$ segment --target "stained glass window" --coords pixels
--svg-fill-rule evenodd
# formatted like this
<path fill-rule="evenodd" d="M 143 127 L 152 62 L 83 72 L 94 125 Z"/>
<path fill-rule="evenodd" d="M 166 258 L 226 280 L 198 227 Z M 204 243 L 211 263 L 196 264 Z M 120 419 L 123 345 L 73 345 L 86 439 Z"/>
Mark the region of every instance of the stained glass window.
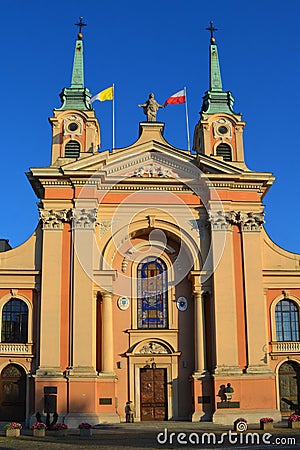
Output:
<path fill-rule="evenodd" d="M 167 302 L 167 291 L 168 287 L 167 276 L 167 269 L 165 264 L 161 259 L 153 257 L 147 257 L 139 263 L 137 271 L 138 283 L 138 328 L 168 328 Z"/>
<path fill-rule="evenodd" d="M 25 302 L 21 300 L 17 299 L 12 299 L 5 304 L 2 311 L 2 320 L 1 341 L 5 343 L 27 343 L 28 339 L 28 308 Z"/>
<path fill-rule="evenodd" d="M 299 311 L 297 305 L 293 301 L 287 300 L 280 300 L 276 306 L 275 312 L 276 330 L 276 337 L 277 341 L 299 341 Z"/>

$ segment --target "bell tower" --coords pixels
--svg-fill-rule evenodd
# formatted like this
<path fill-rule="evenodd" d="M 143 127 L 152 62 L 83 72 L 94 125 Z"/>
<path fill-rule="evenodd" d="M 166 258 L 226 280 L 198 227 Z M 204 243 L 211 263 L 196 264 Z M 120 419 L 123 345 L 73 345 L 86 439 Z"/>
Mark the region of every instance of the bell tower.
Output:
<path fill-rule="evenodd" d="M 211 21 L 208 29 L 211 34 L 209 51 L 210 57 L 210 87 L 203 97 L 203 102 L 200 114 L 200 119 L 195 128 L 193 149 L 198 153 L 225 161 L 244 166 L 243 130 L 246 123 L 242 121 L 241 114 L 234 112 L 233 107 L 234 100 L 230 91 L 223 90 L 217 45 L 215 40 L 214 33 L 217 29 L 213 27 L 213 23 Z"/>
<path fill-rule="evenodd" d="M 97 153 L 100 146 L 100 126 L 90 102 L 91 94 L 84 84 L 84 73 L 83 42 L 82 27 L 86 25 L 82 21 L 82 16 L 76 25 L 79 29 L 75 46 L 71 86 L 63 89 L 60 95 L 62 104 L 60 108 L 54 109 L 54 116 L 49 119 L 52 127 L 52 148 L 51 165 L 55 165 L 59 166 L 66 162 L 66 158 L 72 160 L 88 156 L 86 153 L 93 154 Z"/>

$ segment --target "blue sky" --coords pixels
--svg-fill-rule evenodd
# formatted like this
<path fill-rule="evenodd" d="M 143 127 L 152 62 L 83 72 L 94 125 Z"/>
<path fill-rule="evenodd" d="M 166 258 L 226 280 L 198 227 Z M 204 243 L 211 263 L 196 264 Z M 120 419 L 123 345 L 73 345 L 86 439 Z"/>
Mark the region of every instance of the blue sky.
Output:
<path fill-rule="evenodd" d="M 0 157 L 2 172 L 0 180 L 1 204 L 0 236 L 9 239 L 12 246 L 18 245 L 28 238 L 36 227 L 38 216 L 36 204 L 37 200 L 24 173 L 30 167 L 46 166 L 50 163 L 51 131 L 47 118 L 52 116 L 52 109 L 60 106 L 59 92 L 70 85 L 74 48 L 77 30 L 74 24 L 81 15 L 88 26 L 84 28 L 85 82 L 93 95 L 114 83 L 116 99 L 116 147 L 129 146 L 138 137 L 138 123 L 144 120 L 143 112 L 136 104 L 144 102 L 152 91 L 160 103 L 186 85 L 191 136 L 198 120 L 204 92 L 208 89 L 208 56 L 209 34 L 205 29 L 212 19 L 218 30 L 216 34 L 224 89 L 231 91 L 235 99 L 234 110 L 242 113 L 247 124 L 244 135 L 246 164 L 253 170 L 274 172 L 276 182 L 264 199 L 266 207 L 266 229 L 272 239 L 285 249 L 300 253 L 299 167 L 300 163 L 299 122 L 300 91 L 298 87 L 300 68 L 300 4 L 299 0 L 278 1 L 274 0 L 243 2 L 234 0 L 206 2 L 199 0 L 181 1 L 177 0 L 127 1 L 72 0 L 32 1 L 11 0 L 0 4 L 2 42 L 0 79 L 2 108 Z M 184 105 L 177 105 L 159 111 L 158 119 L 165 122 L 165 138 L 177 148 L 186 148 L 185 116 Z M 95 102 L 94 107 L 101 126 L 102 149 L 111 148 L 111 102 Z"/>

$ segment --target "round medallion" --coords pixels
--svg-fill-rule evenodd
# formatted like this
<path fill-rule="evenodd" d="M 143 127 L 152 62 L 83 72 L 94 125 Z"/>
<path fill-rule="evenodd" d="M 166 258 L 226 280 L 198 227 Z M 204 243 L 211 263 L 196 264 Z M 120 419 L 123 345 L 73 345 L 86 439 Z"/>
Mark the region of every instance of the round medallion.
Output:
<path fill-rule="evenodd" d="M 177 307 L 179 311 L 185 311 L 187 309 L 188 305 L 188 300 L 183 296 L 180 297 L 179 296 L 176 302 L 177 306 Z"/>
<path fill-rule="evenodd" d="M 124 310 L 128 309 L 130 303 L 128 298 L 126 297 L 120 297 L 117 302 L 118 306 L 121 310 Z"/>

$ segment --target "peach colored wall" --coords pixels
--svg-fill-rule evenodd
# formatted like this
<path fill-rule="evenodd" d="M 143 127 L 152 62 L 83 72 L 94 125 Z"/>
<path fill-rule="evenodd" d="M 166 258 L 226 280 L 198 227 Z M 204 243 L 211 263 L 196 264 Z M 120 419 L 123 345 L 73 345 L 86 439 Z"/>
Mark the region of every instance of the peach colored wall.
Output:
<path fill-rule="evenodd" d="M 232 401 L 240 401 L 240 409 L 258 410 L 259 409 L 269 409 L 276 408 L 276 388 L 275 377 L 257 377 L 253 380 L 250 375 L 249 378 L 246 374 L 244 379 L 235 378 L 232 384 L 234 391 Z M 228 382 L 232 381 L 225 377 L 215 379 L 215 402 L 219 402 L 221 400 L 217 395 L 221 385 L 227 385 Z"/>
<path fill-rule="evenodd" d="M 217 190 L 220 200 L 226 201 L 230 200 L 234 201 L 253 202 L 259 202 L 261 199 L 260 195 L 256 192 L 239 191 L 221 190 Z"/>
<path fill-rule="evenodd" d="M 44 198 L 44 199 L 48 200 L 49 199 L 73 199 L 73 189 L 71 188 L 55 188 L 49 187 L 45 189 Z"/>
<path fill-rule="evenodd" d="M 57 386 L 57 413 L 67 413 L 67 381 L 64 379 L 48 379 L 48 380 L 36 378 L 35 381 L 35 408 L 34 412 L 44 412 L 44 386 Z"/>
<path fill-rule="evenodd" d="M 33 289 L 18 289 L 18 294 L 23 295 L 30 301 L 33 303 L 34 291 Z M 6 295 L 9 295 L 10 293 L 10 289 L 5 289 L 1 288 L 0 291 L 0 298 Z M 17 299 L 17 294 L 16 297 Z"/>
<path fill-rule="evenodd" d="M 113 380 L 102 380 L 97 382 L 96 388 L 95 403 L 95 410 L 99 413 L 114 413 L 116 410 L 116 382 Z M 112 398 L 112 405 L 100 405 L 99 403 L 99 399 L 101 398 Z"/>
<path fill-rule="evenodd" d="M 83 379 L 74 379 L 70 378 L 68 383 L 69 395 L 69 412 L 91 413 L 95 411 L 97 397 L 96 394 L 96 380 L 90 381 L 92 380 L 87 381 Z M 107 397 L 106 392 L 103 396 Z"/>
<path fill-rule="evenodd" d="M 191 282 L 185 278 L 176 286 L 175 295 L 176 299 L 181 296 L 185 296 L 188 300 L 188 307 L 186 311 L 180 312 L 177 308 L 175 309 L 176 319 L 175 323 L 180 331 L 178 335 L 178 350 L 182 353 L 178 360 L 178 389 L 179 411 L 179 417 L 187 417 L 191 416 L 193 407 L 192 400 L 192 384 L 190 380 L 190 376 L 194 369 L 194 356 L 195 352 L 194 345 L 194 305 Z M 187 367 L 182 367 L 185 360 L 187 363 Z"/>
<path fill-rule="evenodd" d="M 213 380 L 209 378 L 205 378 L 201 381 L 193 379 L 193 387 L 194 407 L 194 411 L 199 411 L 203 414 L 208 413 L 209 417 L 214 410 L 215 406 L 214 401 L 213 390 L 214 392 Z M 210 397 L 210 403 L 198 403 L 198 397 Z"/>
<path fill-rule="evenodd" d="M 198 206 L 202 203 L 199 198 L 196 194 L 190 193 L 183 193 L 176 192 L 176 195 L 167 193 L 163 193 L 161 194 L 156 192 L 155 195 L 140 192 L 138 195 L 132 196 L 132 193 L 119 193 L 109 192 L 103 195 L 97 192 L 97 198 L 101 204 L 119 204 L 123 202 L 128 198 L 130 198 L 129 204 L 154 204 L 154 205 L 158 204 L 162 205 L 163 204 L 180 204 L 180 200 L 184 203 L 190 205 Z M 180 199 L 178 202 L 177 198 Z"/>

